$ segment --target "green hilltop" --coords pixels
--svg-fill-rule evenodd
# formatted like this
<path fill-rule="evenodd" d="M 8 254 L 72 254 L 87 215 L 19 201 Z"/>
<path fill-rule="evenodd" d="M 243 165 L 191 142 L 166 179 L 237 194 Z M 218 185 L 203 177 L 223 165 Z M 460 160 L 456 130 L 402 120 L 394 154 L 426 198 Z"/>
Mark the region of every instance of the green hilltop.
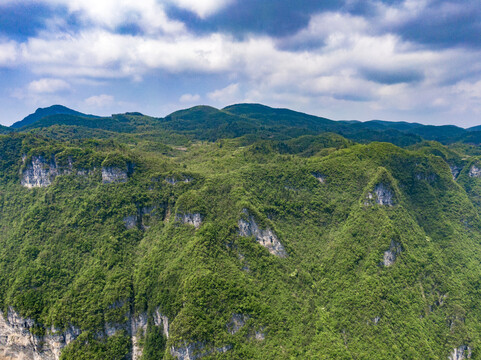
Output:
<path fill-rule="evenodd" d="M 0 138 L 0 303 L 4 319 L 22 318 L 22 332 L 37 339 L 31 350 L 0 341 L 0 353 L 36 354 L 41 360 L 57 351 L 61 359 L 448 359 L 480 358 L 481 350 L 481 264 L 481 152 L 471 136 L 477 131 L 403 123 L 334 121 L 283 109 L 274 109 L 255 104 L 241 104 L 219 109 L 201 106 L 176 112 L 162 119 L 135 113 L 119 114 L 103 118 L 53 113 Z"/>

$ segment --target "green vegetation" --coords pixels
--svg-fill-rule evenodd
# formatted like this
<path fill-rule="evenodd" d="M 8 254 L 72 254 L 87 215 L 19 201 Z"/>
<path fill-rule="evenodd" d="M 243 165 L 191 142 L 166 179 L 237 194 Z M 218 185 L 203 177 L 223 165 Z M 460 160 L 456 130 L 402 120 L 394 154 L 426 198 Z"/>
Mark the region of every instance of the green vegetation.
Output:
<path fill-rule="evenodd" d="M 471 347 L 474 359 L 481 357 L 481 292 L 481 176 L 478 147 L 461 142 L 445 145 L 410 134 L 412 127 L 401 124 L 385 131 L 383 122 L 373 122 L 358 131 L 358 123 L 337 123 L 285 110 L 277 110 L 259 106 L 239 105 L 220 110 L 201 106 L 156 119 L 135 113 L 97 119 L 60 115 L 49 116 L 18 133 L 0 136 L 0 305 L 5 314 L 10 306 L 38 324 L 31 331 L 42 336 L 52 326 L 66 332 L 72 325 L 83 332 L 62 351 L 62 359 L 127 359 L 132 350 L 132 334 L 143 349 L 142 359 L 173 359 L 172 350 L 190 346 L 206 359 L 443 359 L 462 344 Z M 249 221 L 245 209 L 262 231 L 274 233 L 289 256 L 276 257 L 252 237 L 239 236 L 239 220 Z M 27 189 L 20 184 L 35 157 L 46 158 L 45 170 L 55 165 L 58 173 L 50 186 Z M 101 167 L 129 170 L 127 182 L 102 184 Z M 131 334 L 133 319 L 146 317 L 145 327 Z M 196 228 L 182 217 L 197 214 L 203 222 Z M 169 338 L 157 320 L 161 315 L 169 319 Z M 391 136 L 394 143 L 370 141 L 378 135 Z M 389 197 L 391 205 L 379 205 L 380 196 Z M 234 332 L 233 319 L 243 319 Z M 105 334 L 111 329 L 119 328 L 112 337 Z"/>

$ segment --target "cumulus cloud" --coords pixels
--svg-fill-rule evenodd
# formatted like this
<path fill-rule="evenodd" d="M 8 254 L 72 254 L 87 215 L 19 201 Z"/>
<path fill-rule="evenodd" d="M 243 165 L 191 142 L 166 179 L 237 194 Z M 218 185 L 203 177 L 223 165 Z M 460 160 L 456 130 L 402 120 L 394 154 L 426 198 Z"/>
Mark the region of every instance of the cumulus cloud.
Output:
<path fill-rule="evenodd" d="M 161 2 L 154 0 L 123 0 L 120 2 L 116 0 L 43 0 L 43 2 L 54 6 L 62 6 L 68 9 L 69 12 L 79 17 L 87 26 L 92 25 L 99 26 L 113 30 L 125 24 L 135 24 L 141 28 L 146 34 L 154 34 L 159 32 L 168 33 L 175 33 L 184 31 L 184 25 L 180 22 L 169 18 L 165 12 L 164 6 Z"/>
<path fill-rule="evenodd" d="M 201 0 L 203 1 L 195 0 L 169 0 L 173 3 L 179 7 L 186 9 L 195 13 L 200 17 L 204 18 L 218 11 L 233 2 L 233 0 Z"/>
<path fill-rule="evenodd" d="M 240 92 L 239 85 L 238 83 L 234 83 L 229 85 L 224 88 L 216 90 L 207 94 L 208 98 L 209 98 L 217 103 L 222 103 L 226 104 L 234 102 L 239 99 Z"/>
<path fill-rule="evenodd" d="M 64 80 L 60 79 L 48 78 L 44 78 L 30 82 L 27 88 L 30 93 L 40 94 L 45 93 L 56 93 L 62 91 L 68 90 L 71 88 L 69 83 Z"/>
<path fill-rule="evenodd" d="M 101 108 L 110 106 L 114 104 L 114 96 L 106 94 L 102 94 L 100 95 L 92 96 L 86 99 L 85 100 L 85 104 L 88 106 L 92 107 Z"/>
<path fill-rule="evenodd" d="M 180 102 L 183 103 L 189 103 L 189 104 L 197 102 L 200 100 L 200 95 L 198 94 L 193 94 L 185 93 L 187 94 L 183 94 L 179 99 Z"/>
<path fill-rule="evenodd" d="M 13 66 L 18 56 L 18 45 L 13 41 L 8 41 L 2 42 L 0 38 L 0 67 L 3 66 Z"/>

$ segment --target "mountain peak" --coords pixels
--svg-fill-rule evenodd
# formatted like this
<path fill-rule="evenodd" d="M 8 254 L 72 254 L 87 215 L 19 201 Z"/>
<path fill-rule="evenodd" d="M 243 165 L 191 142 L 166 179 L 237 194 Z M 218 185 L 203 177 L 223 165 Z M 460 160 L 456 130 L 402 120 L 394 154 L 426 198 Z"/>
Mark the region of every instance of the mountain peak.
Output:
<path fill-rule="evenodd" d="M 18 129 L 31 124 L 47 116 L 61 114 L 74 115 L 86 117 L 97 117 L 93 115 L 88 115 L 69 108 L 62 105 L 53 105 L 49 107 L 43 108 L 38 108 L 34 113 L 29 115 L 23 119 L 11 125 L 11 128 Z"/>

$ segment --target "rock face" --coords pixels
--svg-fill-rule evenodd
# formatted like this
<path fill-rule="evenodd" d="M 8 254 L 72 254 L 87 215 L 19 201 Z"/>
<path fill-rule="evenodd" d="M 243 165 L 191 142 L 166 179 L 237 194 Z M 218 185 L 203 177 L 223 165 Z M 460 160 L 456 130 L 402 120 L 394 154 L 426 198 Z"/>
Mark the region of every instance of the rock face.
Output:
<path fill-rule="evenodd" d="M 249 317 L 247 315 L 241 314 L 233 314 L 231 319 L 227 325 L 227 328 L 230 334 L 233 335 L 237 333 L 245 324 Z"/>
<path fill-rule="evenodd" d="M 471 177 L 475 177 L 477 178 L 481 177 L 481 169 L 476 166 L 477 165 L 472 165 L 469 171 L 469 174 L 467 174 Z"/>
<path fill-rule="evenodd" d="M 453 180 L 455 180 L 458 176 L 462 169 L 462 168 L 455 165 L 450 165 L 450 170 L 453 177 Z"/>
<path fill-rule="evenodd" d="M 106 184 L 115 183 L 119 183 L 126 182 L 128 179 L 128 171 L 117 167 L 102 167 L 102 183 Z"/>
<path fill-rule="evenodd" d="M 281 257 L 287 257 L 287 253 L 284 247 L 280 242 L 275 234 L 268 228 L 264 230 L 259 228 L 253 216 L 249 216 L 247 211 L 245 208 L 242 212 L 248 216 L 247 220 L 241 218 L 238 222 L 239 232 L 240 236 L 247 237 L 254 236 L 257 242 L 268 249 L 271 254 Z"/>
<path fill-rule="evenodd" d="M 200 228 L 202 221 L 202 216 L 198 213 L 187 213 L 185 214 L 177 214 L 176 217 L 176 221 L 186 224 L 193 225 L 196 229 Z"/>
<path fill-rule="evenodd" d="M 325 181 L 325 175 L 324 177 L 321 173 L 317 172 L 312 172 L 314 173 L 310 173 L 321 183 L 324 183 Z"/>
<path fill-rule="evenodd" d="M 414 175 L 417 180 L 422 180 L 430 182 L 434 182 L 436 179 L 436 175 L 434 174 L 418 173 Z"/>
<path fill-rule="evenodd" d="M 122 324 L 107 324 L 104 330 L 106 336 L 113 336 L 117 331 L 124 330 L 131 336 L 132 346 L 131 356 L 130 359 L 135 360 L 140 360 L 142 356 L 143 350 L 141 343 L 141 335 L 146 334 L 149 317 L 149 315 L 145 312 L 135 316 L 129 315 L 129 322 Z M 158 308 L 152 315 L 154 326 L 162 326 L 164 334 L 168 339 L 169 335 L 169 322 L 168 318 L 160 313 Z"/>
<path fill-rule="evenodd" d="M 62 349 L 77 338 L 81 334 L 81 330 L 72 326 L 63 333 L 53 328 L 47 331 L 48 334 L 44 336 L 33 335 L 29 330 L 36 325 L 33 320 L 22 317 L 12 309 L 10 307 L 6 320 L 0 313 L 0 360 L 59 360 Z M 143 313 L 136 316 L 129 316 L 129 322 L 122 324 L 106 324 L 104 330 L 105 336 L 109 337 L 114 335 L 118 331 L 125 330 L 131 335 L 132 345 L 131 360 L 139 360 L 142 355 L 142 350 L 139 336 L 141 332 L 145 333 L 147 329 L 148 317 L 147 313 Z M 169 323 L 168 318 L 160 313 L 158 308 L 153 315 L 153 325 L 163 327 L 164 334 L 168 339 L 169 333 Z"/>
<path fill-rule="evenodd" d="M 21 185 L 28 188 L 45 187 L 51 185 L 57 176 L 70 174 L 74 173 L 79 176 L 87 176 L 96 169 L 74 169 L 72 160 L 68 158 L 68 164 L 62 165 L 62 166 L 57 163 L 53 156 L 49 161 L 42 156 L 32 156 L 31 162 L 27 164 L 21 175 Z M 25 163 L 26 159 L 25 155 L 22 159 Z"/>
<path fill-rule="evenodd" d="M 394 206 L 394 193 L 390 187 L 383 183 L 378 183 L 371 192 L 369 192 L 367 196 L 367 200 L 375 200 L 376 203 L 383 206 Z M 365 204 L 368 205 L 370 201 L 366 201 Z"/>
<path fill-rule="evenodd" d="M 27 165 L 22 175 L 21 182 L 22 186 L 29 188 L 40 187 L 46 187 L 50 185 L 54 180 L 59 173 L 57 165 L 54 159 L 48 161 L 42 156 L 33 156 L 31 163 Z"/>
<path fill-rule="evenodd" d="M 189 183 L 193 180 L 189 177 L 185 177 L 184 179 L 179 180 L 173 177 L 168 177 L 164 180 L 168 183 L 172 185 L 176 185 L 178 183 Z"/>
<path fill-rule="evenodd" d="M 142 349 L 139 344 L 139 332 L 146 333 L 147 327 L 148 318 L 147 314 L 143 313 L 132 319 L 131 318 L 131 323 L 132 345 L 132 360 L 136 360 L 142 358 Z"/>
<path fill-rule="evenodd" d="M 131 215 L 124 217 L 123 221 L 127 229 L 131 229 L 137 227 L 140 229 L 144 230 L 149 228 L 148 223 L 147 216 L 154 214 L 158 207 L 153 206 L 151 207 L 141 207 L 137 208 L 137 212 L 136 215 Z"/>
<path fill-rule="evenodd" d="M 125 226 L 127 229 L 131 229 L 137 227 L 137 222 L 138 220 L 136 215 L 132 215 L 128 216 L 123 219 Z"/>
<path fill-rule="evenodd" d="M 62 349 L 72 341 L 76 339 L 81 333 L 80 329 L 73 327 L 62 333 L 51 328 L 48 335 L 42 336 L 33 335 L 29 330 L 36 324 L 33 320 L 24 318 L 14 311 L 13 309 L 9 308 L 6 320 L 0 313 L 0 359 L 41 360 L 58 360 Z"/>
<path fill-rule="evenodd" d="M 209 355 L 216 352 L 224 353 L 232 349 L 232 345 L 228 345 L 218 348 L 210 349 L 206 349 L 204 343 L 200 342 L 191 343 L 190 344 L 184 343 L 184 346 L 176 347 L 172 346 L 170 350 L 171 355 L 179 360 L 195 360 Z"/>
<path fill-rule="evenodd" d="M 393 240 L 391 240 L 389 250 L 385 251 L 384 254 L 382 264 L 383 265 L 387 267 L 391 266 L 395 261 L 398 255 L 402 252 L 402 248 L 401 245 Z"/>
<path fill-rule="evenodd" d="M 449 357 L 449 360 L 461 360 L 470 359 L 472 354 L 472 350 L 469 346 L 465 345 L 461 345 L 460 347 L 453 349 Z"/>

